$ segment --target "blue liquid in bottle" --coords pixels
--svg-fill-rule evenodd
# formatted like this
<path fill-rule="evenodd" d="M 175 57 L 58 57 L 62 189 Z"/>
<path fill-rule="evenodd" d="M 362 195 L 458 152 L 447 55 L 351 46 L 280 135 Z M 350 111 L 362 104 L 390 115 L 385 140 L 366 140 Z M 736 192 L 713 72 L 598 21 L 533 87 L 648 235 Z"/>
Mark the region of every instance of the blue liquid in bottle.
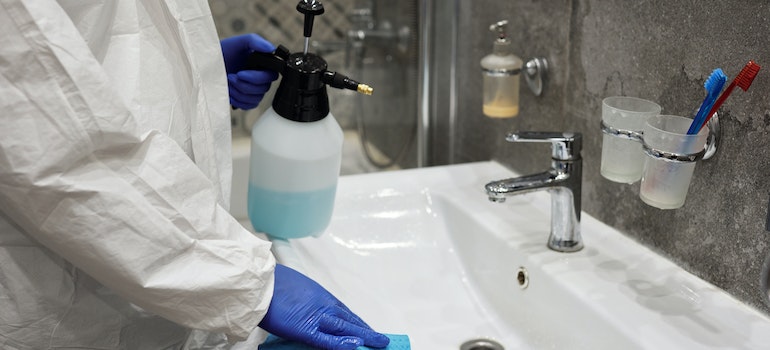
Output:
<path fill-rule="evenodd" d="M 248 195 L 248 212 L 251 223 L 255 230 L 266 233 L 270 236 L 285 239 L 306 237 L 319 234 L 324 231 L 330 222 L 333 209 L 336 190 L 336 185 L 322 190 L 299 192 L 278 192 L 258 187 L 250 183 Z"/>

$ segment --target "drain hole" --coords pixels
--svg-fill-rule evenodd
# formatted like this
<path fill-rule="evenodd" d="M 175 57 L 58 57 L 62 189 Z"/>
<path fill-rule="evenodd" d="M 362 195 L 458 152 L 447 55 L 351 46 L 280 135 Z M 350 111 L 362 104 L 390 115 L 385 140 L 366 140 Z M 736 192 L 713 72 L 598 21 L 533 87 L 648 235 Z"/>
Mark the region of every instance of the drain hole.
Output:
<path fill-rule="evenodd" d="M 517 280 L 522 290 L 527 288 L 529 283 L 529 279 L 527 270 L 523 267 L 519 267 L 518 271 L 517 272 Z"/>
<path fill-rule="evenodd" d="M 504 350 L 502 345 L 492 340 L 488 339 L 477 339 L 471 340 L 466 342 L 462 344 L 460 350 Z"/>

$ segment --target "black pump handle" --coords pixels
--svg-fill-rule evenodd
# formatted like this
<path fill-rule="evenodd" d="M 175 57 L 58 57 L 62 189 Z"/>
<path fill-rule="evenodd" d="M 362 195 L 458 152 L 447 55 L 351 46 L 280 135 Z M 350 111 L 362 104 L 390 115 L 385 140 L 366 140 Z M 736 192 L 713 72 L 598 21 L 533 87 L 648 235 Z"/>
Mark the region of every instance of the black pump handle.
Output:
<path fill-rule="evenodd" d="M 303 35 L 307 38 L 311 37 L 313 27 L 314 17 L 320 15 L 324 13 L 324 8 L 320 1 L 316 0 L 300 0 L 296 8 L 298 11 L 304 15 L 304 22 Z"/>

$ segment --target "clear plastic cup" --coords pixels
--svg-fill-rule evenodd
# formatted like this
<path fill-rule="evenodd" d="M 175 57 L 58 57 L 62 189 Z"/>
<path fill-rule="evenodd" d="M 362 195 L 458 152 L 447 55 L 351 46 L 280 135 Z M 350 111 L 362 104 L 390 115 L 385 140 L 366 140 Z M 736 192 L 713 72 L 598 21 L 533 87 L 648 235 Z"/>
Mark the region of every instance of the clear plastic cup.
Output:
<path fill-rule="evenodd" d="M 705 126 L 697 135 L 688 135 L 687 131 L 693 119 L 678 116 L 666 115 L 660 115 L 649 119 L 643 130 L 644 146 L 652 151 L 646 154 L 640 188 L 640 197 L 645 203 L 660 209 L 676 209 L 684 205 L 689 186 L 697 161 L 702 154 L 710 130 Z"/>
<path fill-rule="evenodd" d="M 611 181 L 622 183 L 635 183 L 641 179 L 644 156 L 641 143 L 637 140 L 619 137 L 605 133 L 603 137 L 601 165 L 600 172 L 602 176 Z M 649 118 L 660 114 L 661 108 L 657 103 L 639 98 L 622 96 L 606 97 L 602 102 L 602 123 L 608 127 L 624 132 L 640 133 Z"/>

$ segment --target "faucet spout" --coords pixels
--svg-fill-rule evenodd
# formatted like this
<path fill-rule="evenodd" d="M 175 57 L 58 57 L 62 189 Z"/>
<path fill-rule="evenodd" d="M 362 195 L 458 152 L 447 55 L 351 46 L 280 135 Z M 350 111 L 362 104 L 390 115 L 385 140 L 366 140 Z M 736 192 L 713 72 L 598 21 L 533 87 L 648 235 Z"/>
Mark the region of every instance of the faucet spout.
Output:
<path fill-rule="evenodd" d="M 511 142 L 530 141 L 541 142 L 545 140 L 552 142 L 554 149 L 551 169 L 541 173 L 490 182 L 484 187 L 491 202 L 504 202 L 506 197 L 541 190 L 547 190 L 551 195 L 551 231 L 547 247 L 560 252 L 573 252 L 581 250 L 583 246 L 580 228 L 582 169 L 582 160 L 580 156 L 580 148 L 582 137 L 579 133 L 522 133 L 506 138 Z"/>
<path fill-rule="evenodd" d="M 488 183 L 485 188 L 490 200 L 497 202 L 504 202 L 507 195 L 521 194 L 550 188 L 556 186 L 564 181 L 564 175 L 551 171 L 547 171 L 542 173 L 495 181 Z"/>

